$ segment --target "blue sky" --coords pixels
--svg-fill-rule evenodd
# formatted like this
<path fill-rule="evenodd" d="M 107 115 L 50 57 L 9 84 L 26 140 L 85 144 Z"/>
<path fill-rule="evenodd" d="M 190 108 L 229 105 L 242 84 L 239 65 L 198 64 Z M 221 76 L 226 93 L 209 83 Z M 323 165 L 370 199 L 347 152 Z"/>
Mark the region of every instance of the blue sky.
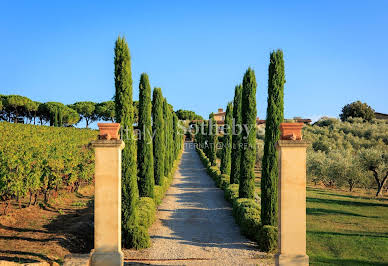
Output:
<path fill-rule="evenodd" d="M 255 70 L 257 82 L 257 108 L 259 117 L 265 117 L 266 107 L 269 54 L 273 49 L 282 48 L 285 55 L 286 76 L 285 95 L 285 117 L 290 118 L 296 116 L 315 118 L 323 115 L 338 116 L 342 106 L 356 100 L 367 102 L 377 111 L 388 113 L 387 101 L 388 97 L 388 1 L 264 1 L 132 1 L 115 2 L 109 1 L 0 1 L 0 94 L 21 94 L 37 101 L 60 101 L 66 104 L 87 100 L 99 102 L 111 99 L 114 92 L 113 65 L 113 54 L 114 42 L 118 35 L 125 35 L 129 44 L 132 60 L 132 77 L 134 81 L 134 99 L 138 99 L 138 82 L 142 71 L 149 74 L 152 87 L 161 87 L 165 96 L 175 109 L 189 109 L 207 117 L 209 113 L 233 100 L 234 86 L 242 81 L 243 74 L 249 66 Z"/>

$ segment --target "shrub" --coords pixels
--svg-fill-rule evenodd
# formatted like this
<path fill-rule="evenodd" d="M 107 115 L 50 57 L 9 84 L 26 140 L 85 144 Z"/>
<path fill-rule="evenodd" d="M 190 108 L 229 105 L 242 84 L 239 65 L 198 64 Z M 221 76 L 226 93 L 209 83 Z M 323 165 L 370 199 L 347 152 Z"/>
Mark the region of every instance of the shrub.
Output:
<path fill-rule="evenodd" d="M 253 237 L 254 235 L 254 231 L 259 229 L 255 227 L 260 225 L 260 209 L 258 204 L 252 199 L 240 198 L 233 201 L 233 213 L 236 219 L 236 222 L 240 225 L 242 225 L 242 230 L 245 235 Z"/>
<path fill-rule="evenodd" d="M 238 198 L 238 193 L 239 185 L 237 184 L 231 184 L 227 186 L 224 191 L 225 199 L 230 202 L 234 202 L 234 200 Z"/>
<path fill-rule="evenodd" d="M 257 236 L 255 237 L 259 246 L 259 249 L 270 252 L 275 250 L 277 248 L 278 242 L 278 228 L 274 226 L 266 225 L 264 225 L 258 232 Z"/>
<path fill-rule="evenodd" d="M 230 183 L 230 176 L 225 174 L 221 174 L 219 181 L 219 182 L 218 186 L 223 189 L 225 189 Z"/>
<path fill-rule="evenodd" d="M 154 201 L 156 205 L 159 205 L 162 201 L 164 194 L 164 183 L 162 186 L 158 185 L 155 185 L 154 190 Z M 163 182 L 165 183 L 168 181 Z"/>
<path fill-rule="evenodd" d="M 140 198 L 137 205 L 139 220 L 139 225 L 144 227 L 147 228 L 151 226 L 155 219 L 156 210 L 156 206 L 154 201 L 152 198 L 146 197 L 140 197 Z"/>
<path fill-rule="evenodd" d="M 342 109 L 342 114 L 341 112 L 340 117 L 342 121 L 346 121 L 349 117 L 359 117 L 367 121 L 371 121 L 375 116 L 374 111 L 368 104 L 360 102 L 361 101 L 357 101 L 350 104 L 345 105 Z"/>
<path fill-rule="evenodd" d="M 149 236 L 147 228 L 143 226 L 139 225 L 135 224 L 137 225 L 129 225 L 128 228 L 128 234 L 125 234 L 126 239 L 124 239 L 125 243 L 128 243 L 128 248 L 141 249 L 150 247 L 151 243 L 150 236 Z"/>

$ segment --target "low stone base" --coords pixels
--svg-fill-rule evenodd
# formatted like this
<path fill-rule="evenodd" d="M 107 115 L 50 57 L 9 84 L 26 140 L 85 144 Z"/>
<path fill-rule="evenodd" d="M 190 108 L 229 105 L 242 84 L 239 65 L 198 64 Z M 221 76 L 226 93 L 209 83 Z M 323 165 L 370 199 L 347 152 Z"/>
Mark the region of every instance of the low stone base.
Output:
<path fill-rule="evenodd" d="M 296 255 L 276 254 L 275 257 L 275 265 L 278 266 L 294 266 L 292 265 L 299 266 L 308 266 L 309 264 L 309 257 L 306 255 Z"/>
<path fill-rule="evenodd" d="M 64 263 L 63 266 L 89 266 L 90 262 L 90 254 L 73 254 L 75 253 L 67 255 L 66 255 L 64 259 Z"/>
<path fill-rule="evenodd" d="M 122 266 L 124 261 L 124 256 L 122 252 L 120 251 L 109 253 L 100 253 L 92 251 L 90 261 L 90 266 Z"/>

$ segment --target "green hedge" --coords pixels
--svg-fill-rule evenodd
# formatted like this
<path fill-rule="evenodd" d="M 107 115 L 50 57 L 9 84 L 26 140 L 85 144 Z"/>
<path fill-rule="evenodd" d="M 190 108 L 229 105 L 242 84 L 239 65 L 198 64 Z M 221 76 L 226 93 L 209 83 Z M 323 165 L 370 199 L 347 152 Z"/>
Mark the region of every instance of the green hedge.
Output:
<path fill-rule="evenodd" d="M 178 166 L 181 156 L 181 152 L 175 161 L 174 165 L 168 176 L 163 179 L 163 183 L 161 186 L 157 185 L 154 188 L 154 198 L 146 197 L 141 197 L 138 201 L 136 206 L 137 212 L 137 222 L 133 225 L 129 226 L 130 234 L 133 238 L 129 240 L 132 244 L 132 248 L 137 249 L 141 249 L 150 247 L 151 242 L 148 230 L 155 220 L 157 207 L 162 201 L 164 197 L 167 190 L 171 184 L 173 179 L 173 176 Z"/>
<path fill-rule="evenodd" d="M 263 226 L 261 223 L 260 213 L 261 214 L 260 206 L 254 199 L 240 198 L 238 197 L 239 193 L 239 184 L 230 184 L 230 176 L 223 174 L 223 176 L 217 166 L 211 166 L 211 165 L 209 160 L 201 149 L 196 148 L 202 162 L 206 168 L 207 172 L 213 179 L 218 187 L 224 190 L 225 199 L 233 205 L 233 215 L 235 218 L 236 222 L 240 227 L 241 233 L 250 239 L 256 241 L 261 251 L 274 251 L 277 247 L 277 242 L 278 234 L 277 227 L 267 225 Z"/>

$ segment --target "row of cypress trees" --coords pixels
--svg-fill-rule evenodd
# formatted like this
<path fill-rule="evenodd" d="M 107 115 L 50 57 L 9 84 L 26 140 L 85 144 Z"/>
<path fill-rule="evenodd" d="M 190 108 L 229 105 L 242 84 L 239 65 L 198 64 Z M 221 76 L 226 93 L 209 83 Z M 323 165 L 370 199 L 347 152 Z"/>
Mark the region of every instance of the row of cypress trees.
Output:
<path fill-rule="evenodd" d="M 255 179 L 254 170 L 256 154 L 256 117 L 257 113 L 256 108 L 256 89 L 257 85 L 254 71 L 250 67 L 244 74 L 242 85 L 235 86 L 235 92 L 233 104 L 228 103 L 226 112 L 224 130 L 221 161 L 221 165 L 220 169 L 222 174 L 230 175 L 230 184 L 239 184 L 239 198 L 254 198 L 255 194 Z"/>
<path fill-rule="evenodd" d="M 222 149 L 220 170 L 222 174 L 229 175 L 231 184 L 240 184 L 239 189 L 239 195 L 243 198 L 254 198 L 254 169 L 256 154 L 256 144 L 255 146 L 256 134 L 255 130 L 256 122 L 256 88 L 257 86 L 254 71 L 249 67 L 244 76 L 242 85 L 235 86 L 235 94 L 233 103 L 228 103 L 224 123 L 224 135 L 222 139 Z M 196 137 L 198 142 L 204 147 L 204 151 L 208 158 L 212 166 L 216 166 L 218 137 L 217 134 L 217 125 L 214 119 L 214 114 L 209 114 L 209 120 L 205 125 L 204 134 L 200 134 Z M 242 130 L 248 126 L 249 130 Z"/>
<path fill-rule="evenodd" d="M 170 172 L 182 146 L 182 135 L 179 130 L 178 119 L 172 107 L 163 96 L 161 88 L 155 88 L 151 100 L 151 88 L 148 75 L 145 73 L 141 74 L 139 85 L 139 106 L 138 125 L 139 133 L 137 141 L 134 132 L 134 118 L 133 93 L 129 49 L 125 38 L 118 37 L 115 44 L 115 56 L 114 60 L 115 70 L 115 102 L 116 120 L 126 132 L 123 138 L 125 145 L 122 155 L 122 220 L 123 246 L 129 248 L 142 240 L 136 238 L 142 237 L 139 231 L 139 219 L 136 207 L 140 196 L 154 198 L 154 185 L 163 185 L 163 180 Z"/>
<path fill-rule="evenodd" d="M 233 103 L 228 103 L 226 112 L 224 130 L 220 170 L 222 174 L 229 175 L 231 184 L 239 184 L 239 197 L 255 199 L 255 177 L 254 170 L 256 158 L 256 91 L 257 85 L 254 71 L 249 67 L 244 76 L 242 84 L 235 87 L 235 91 Z M 278 190 L 277 192 L 278 172 L 278 154 L 275 146 L 280 137 L 279 125 L 284 121 L 284 90 L 285 78 L 283 53 L 280 49 L 270 53 L 270 63 L 268 69 L 268 93 L 265 138 L 264 153 L 262 164 L 261 193 L 261 219 L 263 225 L 277 226 L 277 222 Z M 199 135 L 199 143 L 206 144 L 204 151 L 213 165 L 216 165 L 215 160 L 216 149 L 214 150 L 212 145 L 216 143 L 214 136 L 210 135 L 206 137 Z M 214 123 L 212 114 L 210 116 L 209 125 Z M 212 131 L 207 126 L 205 130 L 206 134 Z M 249 130 L 242 129 L 242 126 L 246 126 Z"/>

